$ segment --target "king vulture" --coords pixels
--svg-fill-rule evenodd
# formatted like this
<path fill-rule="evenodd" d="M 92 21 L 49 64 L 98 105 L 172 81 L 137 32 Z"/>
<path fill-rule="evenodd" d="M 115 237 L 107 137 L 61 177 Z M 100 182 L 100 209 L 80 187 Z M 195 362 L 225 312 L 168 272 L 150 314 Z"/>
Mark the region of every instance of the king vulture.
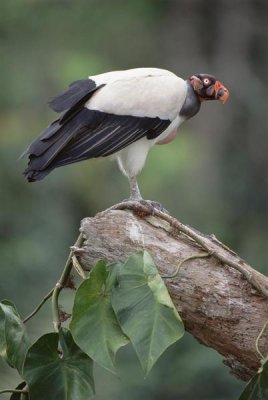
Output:
<path fill-rule="evenodd" d="M 185 120 L 194 116 L 199 110 L 202 102 L 206 100 L 219 100 L 224 103 L 229 98 L 229 93 L 222 83 L 213 76 L 206 74 L 196 74 L 185 80 L 166 70 L 154 68 L 139 68 L 122 71 L 108 72 L 73 82 L 65 92 L 48 103 L 53 110 L 61 115 L 34 140 L 22 155 L 29 155 L 29 164 L 23 175 L 31 182 L 41 180 L 55 168 L 95 157 L 111 157 L 117 160 L 120 170 L 128 177 L 130 184 L 130 200 L 142 200 L 136 178 L 143 167 L 150 148 L 155 144 L 167 144 L 175 138 L 177 129 Z"/>

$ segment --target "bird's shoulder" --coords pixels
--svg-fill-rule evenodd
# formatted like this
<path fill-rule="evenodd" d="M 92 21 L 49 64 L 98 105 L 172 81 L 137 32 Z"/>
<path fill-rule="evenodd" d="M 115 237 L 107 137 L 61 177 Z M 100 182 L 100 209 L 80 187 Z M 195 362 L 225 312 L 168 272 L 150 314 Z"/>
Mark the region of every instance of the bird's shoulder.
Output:
<path fill-rule="evenodd" d="M 87 77 L 94 81 L 97 85 L 106 84 L 118 81 L 132 80 L 133 79 L 151 77 L 164 76 L 168 76 L 178 78 L 174 73 L 165 69 L 145 67 L 146 68 L 135 68 L 124 70 L 120 70 L 107 72 L 100 74 Z"/>
<path fill-rule="evenodd" d="M 181 108 L 185 100 L 187 92 L 187 88 L 186 81 L 169 71 L 155 68 L 139 68 L 125 71 L 117 71 L 90 77 L 97 85 L 104 85 L 101 89 L 95 92 L 86 104 L 87 108 L 115 114 L 139 116 L 156 117 L 173 120 L 176 116 Z"/>

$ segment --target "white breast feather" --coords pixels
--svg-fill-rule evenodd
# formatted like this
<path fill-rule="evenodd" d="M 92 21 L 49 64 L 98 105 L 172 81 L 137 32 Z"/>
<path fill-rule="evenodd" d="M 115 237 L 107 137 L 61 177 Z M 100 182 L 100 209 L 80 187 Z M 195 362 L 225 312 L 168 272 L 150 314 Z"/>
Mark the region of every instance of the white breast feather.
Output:
<path fill-rule="evenodd" d="M 148 153 L 152 145 L 149 140 L 145 137 L 137 141 L 126 147 L 126 148 L 115 154 L 119 166 L 121 171 L 128 177 L 135 176 L 140 172 L 143 167 Z"/>

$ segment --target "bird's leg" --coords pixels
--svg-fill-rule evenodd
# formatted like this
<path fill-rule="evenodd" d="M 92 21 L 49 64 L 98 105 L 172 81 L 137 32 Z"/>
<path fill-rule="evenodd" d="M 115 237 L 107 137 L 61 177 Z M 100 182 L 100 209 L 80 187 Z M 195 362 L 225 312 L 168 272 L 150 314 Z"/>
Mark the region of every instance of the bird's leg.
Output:
<path fill-rule="evenodd" d="M 158 202 L 153 201 L 149 200 L 144 200 L 141 195 L 138 185 L 136 176 L 131 176 L 130 178 L 129 176 L 130 188 L 130 196 L 129 200 L 133 201 L 137 201 L 145 205 L 150 208 L 150 213 L 153 214 L 155 208 L 166 213 L 168 213 L 168 211 Z"/>
<path fill-rule="evenodd" d="M 139 189 L 136 176 L 131 176 L 129 177 L 130 189 L 130 196 L 129 200 L 138 201 L 139 201 L 143 200 Z"/>

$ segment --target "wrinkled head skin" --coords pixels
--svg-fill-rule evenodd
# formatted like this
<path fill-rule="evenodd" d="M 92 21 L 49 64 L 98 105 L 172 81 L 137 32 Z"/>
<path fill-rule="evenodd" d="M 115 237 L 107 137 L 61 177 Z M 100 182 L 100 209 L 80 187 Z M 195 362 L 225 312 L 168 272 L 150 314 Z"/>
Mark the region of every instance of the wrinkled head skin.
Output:
<path fill-rule="evenodd" d="M 229 97 L 229 92 L 227 88 L 218 80 L 212 75 L 206 74 L 198 74 L 190 77 L 189 79 L 192 86 L 195 92 L 201 101 L 210 100 L 218 100 L 223 103 L 227 101 Z"/>

